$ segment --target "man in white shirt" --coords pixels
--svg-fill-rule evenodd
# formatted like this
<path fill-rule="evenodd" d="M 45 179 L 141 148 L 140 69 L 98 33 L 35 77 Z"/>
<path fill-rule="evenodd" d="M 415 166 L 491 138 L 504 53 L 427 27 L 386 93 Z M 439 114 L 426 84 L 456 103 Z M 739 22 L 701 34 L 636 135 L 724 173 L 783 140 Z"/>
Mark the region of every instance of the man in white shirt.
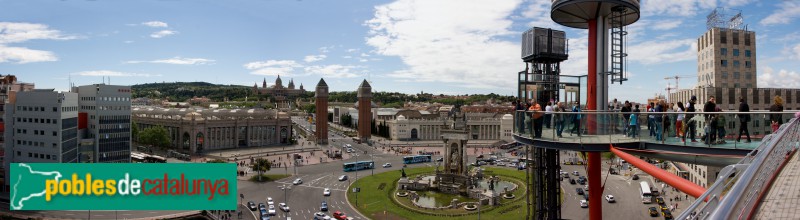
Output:
<path fill-rule="evenodd" d="M 552 102 L 548 102 L 545 109 L 544 122 L 546 128 L 550 129 L 551 127 L 552 117 L 552 113 L 554 110 Z"/>

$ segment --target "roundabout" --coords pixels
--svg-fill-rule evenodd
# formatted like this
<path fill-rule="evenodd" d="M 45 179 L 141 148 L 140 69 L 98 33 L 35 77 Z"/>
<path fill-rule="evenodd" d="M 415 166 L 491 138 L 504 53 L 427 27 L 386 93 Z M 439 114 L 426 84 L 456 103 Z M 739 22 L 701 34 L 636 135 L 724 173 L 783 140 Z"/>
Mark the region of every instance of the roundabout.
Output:
<path fill-rule="evenodd" d="M 525 172 L 503 167 L 486 167 L 481 170 L 489 176 L 494 177 L 498 180 L 494 183 L 495 190 L 488 189 L 489 182 L 475 183 L 479 186 L 471 190 L 487 195 L 494 195 L 493 205 L 488 197 L 480 197 L 483 204 L 479 205 L 478 199 L 465 195 L 445 193 L 434 190 L 421 190 L 401 189 L 399 182 L 403 176 L 403 171 L 392 171 L 364 177 L 352 183 L 347 192 L 347 201 L 366 217 L 376 219 L 390 217 L 409 219 L 419 218 L 417 216 L 424 215 L 426 219 L 475 219 L 479 212 L 483 218 L 501 217 L 505 219 L 520 219 L 525 217 L 524 203 L 525 187 L 524 183 Z M 435 173 L 435 169 L 431 167 L 418 167 L 404 170 L 409 179 L 415 179 L 421 182 L 435 182 L 431 178 Z"/>

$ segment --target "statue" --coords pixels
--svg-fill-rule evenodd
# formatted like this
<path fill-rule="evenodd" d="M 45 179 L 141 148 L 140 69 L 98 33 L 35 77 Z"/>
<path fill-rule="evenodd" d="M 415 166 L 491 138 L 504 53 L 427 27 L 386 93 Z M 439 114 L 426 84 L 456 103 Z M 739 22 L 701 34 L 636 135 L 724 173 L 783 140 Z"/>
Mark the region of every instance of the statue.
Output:
<path fill-rule="evenodd" d="M 403 178 L 406 178 L 407 176 L 404 170 L 405 169 L 401 169 L 401 174 Z"/>

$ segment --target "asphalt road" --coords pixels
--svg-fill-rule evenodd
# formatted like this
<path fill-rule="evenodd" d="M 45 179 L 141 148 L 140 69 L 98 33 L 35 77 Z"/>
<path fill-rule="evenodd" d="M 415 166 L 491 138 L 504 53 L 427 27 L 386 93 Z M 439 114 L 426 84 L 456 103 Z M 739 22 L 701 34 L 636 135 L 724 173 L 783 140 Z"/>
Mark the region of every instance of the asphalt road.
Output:
<path fill-rule="evenodd" d="M 639 174 L 640 180 L 632 180 L 631 177 L 622 175 L 607 175 L 608 166 L 608 161 L 604 159 L 603 169 L 604 171 L 600 178 L 607 178 L 604 191 L 603 196 L 610 194 L 615 197 L 616 203 L 609 203 L 603 198 L 603 219 L 661 219 L 664 217 L 651 217 L 648 213 L 648 207 L 653 207 L 658 205 L 654 203 L 650 204 L 643 204 L 639 192 L 639 183 L 642 181 L 648 181 L 653 186 L 651 178 L 645 174 Z M 588 219 L 588 208 L 580 208 L 579 201 L 584 199 L 584 195 L 577 195 L 576 188 L 583 188 L 585 185 L 576 184 L 570 184 L 568 180 L 564 179 L 561 184 L 565 199 L 561 211 L 563 219 Z M 569 172 L 571 177 L 577 180 L 577 176 L 572 175 L 572 171 L 578 171 L 582 176 L 586 176 L 586 171 L 584 165 L 562 165 L 562 170 Z M 567 152 L 562 152 L 561 158 L 567 158 Z"/>

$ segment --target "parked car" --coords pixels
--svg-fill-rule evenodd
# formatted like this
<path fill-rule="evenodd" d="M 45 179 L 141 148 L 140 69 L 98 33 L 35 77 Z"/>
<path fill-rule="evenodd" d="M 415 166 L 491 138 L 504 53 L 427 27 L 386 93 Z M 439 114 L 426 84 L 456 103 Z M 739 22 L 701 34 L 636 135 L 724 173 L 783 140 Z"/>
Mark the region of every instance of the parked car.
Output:
<path fill-rule="evenodd" d="M 384 165 L 383 163 L 383 168 L 387 168 L 392 167 L 391 163 L 385 163 Z"/>
<path fill-rule="evenodd" d="M 636 174 L 635 173 L 632 177 L 632 180 L 638 180 L 639 178 L 640 177 Z"/>
<path fill-rule="evenodd" d="M 656 217 L 659 216 L 658 211 L 656 207 L 649 207 L 648 211 L 650 216 L 652 217 Z"/>
<path fill-rule="evenodd" d="M 605 198 L 609 203 L 615 203 L 615 199 L 613 195 L 609 194 L 610 195 L 606 195 Z"/>
<path fill-rule="evenodd" d="M 500 166 L 505 166 L 505 163 L 503 162 L 499 162 L 495 165 Z"/>
<path fill-rule="evenodd" d="M 279 203 L 279 207 L 282 211 L 287 212 L 291 211 L 290 210 L 289 206 L 285 203 Z"/>
<path fill-rule="evenodd" d="M 294 180 L 293 183 L 295 185 L 299 185 L 303 183 L 302 179 L 298 178 Z"/>
<path fill-rule="evenodd" d="M 344 213 L 340 211 L 337 211 L 333 213 L 333 218 L 337 219 L 338 220 L 346 220 L 347 218 L 347 217 Z"/>
<path fill-rule="evenodd" d="M 320 210 L 324 212 L 328 211 L 328 204 L 324 201 L 322 201 L 321 205 Z"/>
<path fill-rule="evenodd" d="M 575 179 L 569 178 L 569 180 L 570 184 L 574 184 L 572 185 L 576 184 L 576 183 Z"/>
<path fill-rule="evenodd" d="M 256 204 L 252 201 L 248 201 L 247 205 L 250 210 L 252 211 L 256 211 L 257 209 L 257 208 Z"/>
<path fill-rule="evenodd" d="M 348 179 L 348 176 L 346 175 L 342 175 L 337 179 L 340 181 L 344 181 Z"/>
<path fill-rule="evenodd" d="M 270 197 L 268 197 L 267 200 L 267 205 L 274 205 L 274 200 Z"/>
<path fill-rule="evenodd" d="M 443 162 L 443 157 L 441 158 L 436 159 L 437 162 Z"/>
<path fill-rule="evenodd" d="M 663 198 L 661 197 L 656 197 L 656 200 L 657 204 L 661 205 L 665 205 L 665 202 Z"/>
<path fill-rule="evenodd" d="M 323 192 L 323 195 L 326 196 L 330 196 L 331 194 L 331 192 L 329 188 L 325 188 Z"/>
<path fill-rule="evenodd" d="M 584 208 L 588 208 L 588 204 L 587 200 L 580 200 L 580 207 Z"/>
<path fill-rule="evenodd" d="M 584 193 L 584 191 L 580 188 L 576 188 L 576 193 L 579 195 L 583 195 Z"/>
<path fill-rule="evenodd" d="M 258 208 L 259 209 L 266 209 L 266 205 L 263 203 L 259 203 Z"/>
<path fill-rule="evenodd" d="M 673 216 L 669 210 L 665 210 L 663 211 L 662 212 L 663 217 L 664 215 L 665 220 L 669 220 L 673 219 Z"/>
<path fill-rule="evenodd" d="M 268 211 L 265 209 L 263 208 L 259 210 L 260 214 L 260 216 L 269 216 Z"/>

